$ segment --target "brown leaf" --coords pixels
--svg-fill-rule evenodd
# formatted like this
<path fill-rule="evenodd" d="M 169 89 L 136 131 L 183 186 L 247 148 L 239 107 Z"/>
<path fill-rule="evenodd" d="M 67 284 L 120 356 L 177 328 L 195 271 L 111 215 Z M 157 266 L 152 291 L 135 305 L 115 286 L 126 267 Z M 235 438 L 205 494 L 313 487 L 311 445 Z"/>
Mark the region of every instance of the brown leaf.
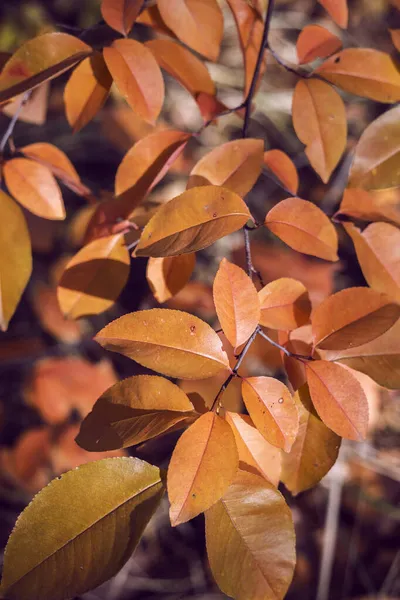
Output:
<path fill-rule="evenodd" d="M 318 25 L 308 25 L 301 31 L 297 40 L 296 47 L 297 54 L 300 64 L 308 63 L 320 58 L 325 58 L 336 52 L 342 48 L 342 42 L 338 37 L 325 28 Z"/>
<path fill-rule="evenodd" d="M 238 600 L 276 600 L 284 597 L 292 579 L 296 561 L 295 554 L 295 535 L 291 512 L 280 492 L 270 483 L 256 475 L 240 470 L 237 477 L 222 499 L 206 512 L 206 536 L 207 552 L 212 573 L 219 587 L 225 594 Z"/>
<path fill-rule="evenodd" d="M 197 251 L 209 246 L 217 240 L 241 228 L 248 220 L 252 218 L 245 203 L 237 194 L 225 188 L 214 186 L 202 186 L 188 190 L 163 205 L 145 227 L 136 250 L 136 256 L 169 256 Z"/>
<path fill-rule="evenodd" d="M 143 0 L 102 0 L 101 7 L 101 13 L 104 20 L 110 27 L 125 36 L 127 36 L 132 28 L 138 15 L 143 5 Z"/>
<path fill-rule="evenodd" d="M 296 167 L 290 158 L 283 152 L 279 150 L 271 150 L 264 153 L 264 163 L 277 178 L 291 194 L 297 194 L 299 183 L 299 179 Z"/>
<path fill-rule="evenodd" d="M 312 403 L 308 387 L 304 385 L 295 396 L 300 418 L 299 429 L 297 436 L 290 453 L 282 453 L 282 481 L 290 492 L 295 495 L 317 484 L 333 466 L 338 456 L 341 440 L 337 435 L 322 422 L 316 413 Z"/>
<path fill-rule="evenodd" d="M 60 306 L 64 314 L 71 318 L 78 318 L 82 316 L 102 313 L 113 305 L 127 282 L 130 270 L 130 257 L 122 235 L 115 235 L 95 240 L 82 248 L 67 265 L 60 280 L 57 292 Z"/>
<path fill-rule="evenodd" d="M 256 289 L 252 281 L 244 271 L 239 267 L 231 263 L 224 258 L 221 262 L 217 273 L 214 280 L 213 291 L 214 301 L 218 318 L 221 326 L 227 338 L 235 350 L 248 340 L 257 327 L 260 317 L 260 304 Z"/>
<path fill-rule="evenodd" d="M 350 216 L 365 221 L 388 221 L 400 226 L 400 187 L 386 189 L 366 191 L 358 188 L 349 188 L 345 189 L 341 205 L 339 210 L 335 216 L 336 218 L 342 215 Z"/>
<path fill-rule="evenodd" d="M 302 283 L 294 279 L 286 278 L 281 278 L 268 284 L 258 292 L 259 299 L 261 307 L 261 313 L 260 324 L 273 329 L 284 330 L 292 330 L 308 323 L 311 311 L 311 305 L 306 288 Z"/>
<path fill-rule="evenodd" d="M 146 277 L 152 292 L 158 302 L 162 304 L 177 294 L 186 284 L 189 280 L 195 267 L 196 259 L 195 253 L 170 257 L 160 258 L 150 258 L 147 265 Z"/>
<path fill-rule="evenodd" d="M 293 123 L 297 136 L 306 146 L 305 152 L 312 166 L 324 183 L 327 183 L 333 171 L 337 165 L 346 147 L 347 133 L 347 121 L 344 103 L 338 93 L 329 85 L 322 81 L 315 79 L 301 80 L 296 84 L 293 100 Z"/>
<path fill-rule="evenodd" d="M 223 369 L 229 369 L 228 357 L 222 348 L 221 341 L 213 329 L 206 323 L 198 318 L 187 313 L 168 309 L 150 309 L 128 314 L 112 322 L 100 331 L 95 338 L 97 342 L 107 349 L 127 356 L 142 365 L 171 377 L 194 379 L 211 377 Z"/>
<path fill-rule="evenodd" d="M 285 199 L 272 208 L 266 215 L 265 224 L 275 235 L 295 250 L 327 260 L 334 261 L 338 260 L 337 252 L 338 240 L 336 231 L 329 219 L 319 208 L 310 202 L 295 197 Z"/>
<path fill-rule="evenodd" d="M 264 144 L 261 139 L 242 139 L 228 142 L 216 147 L 199 161 L 192 170 L 190 176 L 187 186 L 188 189 L 199 186 L 214 185 L 222 186 L 235 192 L 241 196 L 245 196 L 253 187 L 261 172 L 263 161 L 263 152 Z"/>
<path fill-rule="evenodd" d="M 164 101 L 164 83 L 160 69 L 151 51 L 138 41 L 131 39 L 117 39 L 110 46 L 103 48 L 103 55 L 107 66 L 121 94 L 136 113 L 146 121 L 153 124 L 159 115 Z"/>
<path fill-rule="evenodd" d="M 347 0 L 317 0 L 322 5 L 332 18 L 341 28 L 346 29 L 348 25 L 348 13 Z"/>
<path fill-rule="evenodd" d="M 277 487 L 279 483 L 281 472 L 281 451 L 267 442 L 254 425 L 249 416 L 231 412 L 226 412 L 225 418 L 232 428 L 234 434 L 239 455 L 239 460 L 240 468 L 261 475 L 271 483 Z"/>
<path fill-rule="evenodd" d="M 112 83 L 112 77 L 100 52 L 97 52 L 83 61 L 73 71 L 65 88 L 64 95 L 64 100 L 67 120 L 75 133 L 87 125 L 102 107 L 107 99 Z"/>
<path fill-rule="evenodd" d="M 158 376 L 140 375 L 120 381 L 105 391 L 95 403 L 92 410 L 82 423 L 76 442 L 84 449 L 90 451 L 101 451 L 118 449 L 136 445 L 160 435 L 178 423 L 185 420 L 194 409 L 185 393 L 177 386 L 168 380 Z"/>
<path fill-rule="evenodd" d="M 208 509 L 221 498 L 235 477 L 238 467 L 238 454 L 234 435 L 229 424 L 213 412 L 208 412 L 202 416 L 182 434 L 174 450 L 168 468 L 167 487 L 170 504 L 170 517 L 172 526 L 176 526 L 189 520 Z"/>
<path fill-rule="evenodd" d="M 168 0 L 158 0 L 157 6 L 161 16 L 166 25 L 174 32 L 181 41 L 194 50 L 211 60 L 216 61 L 218 57 L 223 33 L 223 17 L 222 12 L 216 0 L 209 0 L 205 2 L 202 0 L 176 0 L 173 4 Z"/>
<path fill-rule="evenodd" d="M 39 85 L 44 81 L 52 79 L 72 67 L 91 53 L 91 48 L 78 38 L 64 33 L 53 32 L 42 35 L 27 41 L 14 53 L 4 66 L 0 74 L 0 103 L 12 98 Z"/>
<path fill-rule="evenodd" d="M 278 448 L 282 448 L 285 452 L 289 452 L 297 434 L 299 421 L 298 412 L 292 396 L 286 386 L 278 380 L 271 377 L 252 377 L 243 379 L 242 386 L 243 398 L 247 409 L 253 422 L 259 431 L 267 441 Z"/>
<path fill-rule="evenodd" d="M 346 91 L 364 97 L 384 103 L 393 103 L 400 101 L 400 73 L 395 60 L 388 54 L 374 49 L 354 48 L 348 48 L 329 58 L 317 69 L 315 73 Z"/>
<path fill-rule="evenodd" d="M 23 213 L 19 206 L 7 194 L 0 190 L 1 217 L 0 222 L 0 254 L 1 258 L 0 269 L 1 292 L 0 297 L 0 329 L 5 331 L 16 309 L 30 277 L 32 269 L 32 255 L 30 237 L 26 221 Z"/>
<path fill-rule="evenodd" d="M 6 162 L 3 167 L 4 178 L 9 192 L 26 208 L 34 214 L 47 219 L 58 220 L 62 220 L 66 218 L 65 209 L 60 190 L 54 177 L 49 169 L 43 165 L 30 159 L 22 158 L 15 158 Z"/>
<path fill-rule="evenodd" d="M 392 327 L 400 315 L 400 305 L 394 302 L 389 296 L 366 287 L 353 287 L 341 291 L 329 297 L 313 310 L 311 317 L 314 345 L 319 348 L 330 350 L 339 350 L 361 345 L 373 340 Z"/>
<path fill-rule="evenodd" d="M 307 379 L 313 404 L 321 420 L 338 435 L 345 438 L 360 441 L 366 438 L 368 423 L 368 402 L 364 392 L 359 382 L 351 371 L 336 363 L 319 360 L 307 362 L 306 367 Z"/>

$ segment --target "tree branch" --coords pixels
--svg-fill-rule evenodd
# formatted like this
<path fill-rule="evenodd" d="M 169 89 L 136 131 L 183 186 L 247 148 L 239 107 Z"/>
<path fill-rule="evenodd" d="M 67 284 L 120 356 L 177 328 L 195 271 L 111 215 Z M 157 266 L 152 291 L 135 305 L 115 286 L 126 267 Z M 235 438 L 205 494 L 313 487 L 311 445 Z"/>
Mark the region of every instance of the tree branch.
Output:
<path fill-rule="evenodd" d="M 302 362 L 308 361 L 312 361 L 315 359 L 311 356 L 303 355 L 291 352 L 288 349 L 276 342 L 271 338 L 259 327 L 258 330 L 259 335 L 260 335 L 273 346 L 277 348 L 282 351 L 285 355 L 289 357 L 294 358 Z"/>
<path fill-rule="evenodd" d="M 31 90 L 24 93 L 17 108 L 15 113 L 12 118 L 1 140 L 0 145 L 0 153 L 3 153 L 7 144 L 7 143 L 13 132 L 16 124 L 19 118 L 21 112 L 24 106 L 28 100 L 31 94 Z"/>

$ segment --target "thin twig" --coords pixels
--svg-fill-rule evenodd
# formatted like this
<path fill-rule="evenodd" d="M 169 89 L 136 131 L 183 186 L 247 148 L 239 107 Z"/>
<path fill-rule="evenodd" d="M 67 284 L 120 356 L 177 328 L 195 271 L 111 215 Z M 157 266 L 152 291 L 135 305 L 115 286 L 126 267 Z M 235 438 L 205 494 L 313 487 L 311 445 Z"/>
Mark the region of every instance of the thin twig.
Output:
<path fill-rule="evenodd" d="M 246 259 L 246 268 L 248 276 L 252 279 L 253 274 L 256 275 L 260 283 L 261 287 L 265 286 L 261 273 L 254 266 L 252 260 L 251 249 L 249 235 L 249 231 L 252 229 L 257 229 L 257 227 L 249 228 L 245 225 L 243 228 Z"/>
<path fill-rule="evenodd" d="M 311 356 L 303 355 L 291 352 L 288 349 L 276 342 L 271 338 L 260 328 L 258 332 L 261 336 L 273 346 L 277 348 L 283 352 L 287 356 L 298 360 L 303 362 L 306 361 L 312 361 L 315 359 Z"/>
<path fill-rule="evenodd" d="M 269 44 L 268 43 L 267 47 L 269 51 L 276 61 L 280 65 L 287 71 L 297 76 L 298 77 L 305 78 L 309 78 L 312 74 L 312 73 L 305 71 L 300 70 L 290 66 L 271 48 Z"/>
<path fill-rule="evenodd" d="M 7 144 L 7 143 L 13 132 L 16 124 L 19 118 L 21 112 L 24 106 L 28 100 L 30 96 L 32 90 L 28 90 L 28 91 L 24 93 L 20 101 L 20 103 L 15 112 L 1 140 L 0 145 L 0 153 L 3 153 Z"/>

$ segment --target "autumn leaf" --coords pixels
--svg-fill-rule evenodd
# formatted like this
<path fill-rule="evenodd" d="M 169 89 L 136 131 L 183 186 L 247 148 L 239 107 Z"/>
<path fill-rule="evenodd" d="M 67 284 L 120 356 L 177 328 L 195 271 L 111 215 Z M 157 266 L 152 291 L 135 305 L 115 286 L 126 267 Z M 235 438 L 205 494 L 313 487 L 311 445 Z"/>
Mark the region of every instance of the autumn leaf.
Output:
<path fill-rule="evenodd" d="M 295 495 L 317 484 L 326 474 L 334 464 L 337 458 L 341 442 L 341 438 L 337 435 L 322 422 L 316 413 L 312 403 L 308 387 L 304 385 L 299 390 L 295 397 L 299 415 L 299 430 L 290 453 L 282 453 L 282 472 L 281 479 L 289 491 Z"/>
<path fill-rule="evenodd" d="M 87 330 L 84 321 L 75 321 L 65 318 L 61 311 L 58 301 L 56 289 L 42 282 L 38 282 L 35 286 L 32 299 L 33 307 L 36 317 L 44 330 L 56 338 L 67 343 L 78 343 L 82 336 Z"/>
<path fill-rule="evenodd" d="M 384 221 L 393 223 L 400 226 L 400 187 L 378 190 L 371 190 L 367 191 L 359 188 L 346 188 L 342 200 L 339 211 L 335 214 L 335 218 L 339 218 L 344 215 L 353 217 L 365 221 Z"/>
<path fill-rule="evenodd" d="M 31 90 L 29 97 L 27 97 L 26 92 L 15 97 L 0 108 L 3 113 L 11 118 L 15 115 L 18 110 L 19 115 L 18 120 L 27 123 L 32 123 L 38 125 L 43 125 L 46 121 L 48 108 L 50 84 L 49 80 L 37 85 L 35 89 Z M 22 109 L 21 104 L 23 104 Z"/>
<path fill-rule="evenodd" d="M 338 260 L 337 252 L 338 240 L 336 231 L 329 219 L 319 208 L 310 202 L 294 197 L 281 201 L 268 212 L 265 219 L 265 226 L 294 250 L 332 261 Z"/>
<path fill-rule="evenodd" d="M 119 90 L 132 109 L 143 119 L 151 124 L 155 122 L 161 110 L 164 99 L 164 83 L 158 64 L 150 50 L 136 40 L 130 39 L 117 39 L 110 46 L 103 48 L 103 55 L 107 66 Z"/>
<path fill-rule="evenodd" d="M 206 519 L 206 540 L 208 557 L 212 573 L 221 591 L 236 600 L 274 600 L 283 598 L 292 580 L 295 564 L 295 536 L 291 513 L 283 497 L 276 487 L 259 476 L 240 470 L 239 474 L 222 499 L 205 513 Z"/>
<path fill-rule="evenodd" d="M 103 393 L 94 405 L 92 410 L 82 423 L 76 441 L 80 446 L 89 451 L 101 451 L 118 449 L 136 445 L 160 435 L 178 423 L 185 420 L 194 409 L 185 393 L 177 386 L 168 380 L 158 376 L 140 375 L 126 379 L 115 384 Z"/>
<path fill-rule="evenodd" d="M 1 257 L 0 270 L 0 327 L 2 331 L 7 330 L 8 324 L 14 313 L 30 277 L 32 269 L 32 253 L 29 232 L 25 218 L 21 209 L 7 194 L 0 190 L 0 204 L 2 217 L 0 221 L 0 253 Z"/>
<path fill-rule="evenodd" d="M 210 245 L 219 239 L 241 228 L 248 220 L 252 218 L 245 203 L 237 194 L 223 187 L 211 186 L 203 186 L 190 189 L 163 205 L 145 227 L 136 250 L 136 256 L 170 256 L 197 251 Z"/>
<path fill-rule="evenodd" d="M 168 467 L 167 484 L 168 495 L 170 503 L 170 517 L 172 526 L 176 526 L 189 520 L 208 509 L 221 498 L 235 477 L 238 466 L 238 454 L 234 435 L 229 424 L 213 412 L 208 412 L 203 415 L 183 433 L 174 450 Z"/>
<path fill-rule="evenodd" d="M 388 54 L 374 49 L 354 48 L 348 48 L 326 60 L 315 72 L 319 76 L 348 92 L 380 102 L 387 103 L 394 103 L 400 101 L 400 73 L 395 60 Z"/>
<path fill-rule="evenodd" d="M 264 163 L 265 165 L 285 187 L 290 193 L 297 194 L 299 183 L 299 179 L 296 167 L 291 159 L 283 152 L 279 150 L 270 150 L 264 153 Z"/>
<path fill-rule="evenodd" d="M 274 329 L 283 330 L 292 330 L 308 323 L 311 311 L 311 305 L 306 288 L 302 283 L 294 279 L 288 278 L 281 278 L 270 283 L 263 287 L 258 293 L 261 309 L 260 325 Z"/>
<path fill-rule="evenodd" d="M 152 292 L 156 300 L 160 303 L 164 303 L 175 295 L 187 284 L 194 269 L 197 256 L 193 253 L 176 256 L 160 258 L 150 258 L 147 265 L 146 277 Z"/>
<path fill-rule="evenodd" d="M 400 29 L 389 29 L 389 31 L 393 44 L 398 51 L 400 51 Z"/>
<path fill-rule="evenodd" d="M 171 377 L 194 379 L 211 377 L 223 369 L 229 369 L 228 357 L 222 348 L 221 341 L 215 332 L 208 324 L 196 317 L 187 313 L 168 309 L 153 309 L 139 311 L 125 315 L 112 322 L 100 331 L 94 339 L 107 349 L 127 356 L 142 365 Z"/>
<path fill-rule="evenodd" d="M 187 187 L 189 189 L 195 187 L 209 185 L 215 185 L 222 186 L 236 193 L 241 196 L 245 196 L 253 187 L 261 172 L 263 161 L 263 154 L 264 144 L 261 139 L 245 139 L 230 141 L 216 147 L 199 161 L 192 170 L 189 179 Z"/>
<path fill-rule="evenodd" d="M 313 404 L 319 416 L 326 426 L 340 436 L 349 439 L 361 441 L 366 437 L 368 425 L 368 402 L 361 385 L 351 371 L 336 363 L 319 360 L 306 363 L 307 382 L 309 386 L 310 394 Z"/>
<path fill-rule="evenodd" d="M 227 338 L 235 350 L 244 343 L 245 343 L 257 327 L 260 317 L 260 304 L 256 289 L 252 281 L 244 271 L 239 267 L 231 263 L 224 258 L 221 262 L 217 273 L 215 277 L 213 288 L 213 294 L 217 315 L 222 328 Z"/>
<path fill-rule="evenodd" d="M 282 448 L 285 452 L 289 452 L 294 441 L 298 430 L 298 412 L 292 396 L 286 386 L 277 379 L 270 377 L 251 377 L 243 379 L 242 390 L 244 402 L 252 420 L 259 431 L 267 441 L 278 448 Z"/>
<path fill-rule="evenodd" d="M 341 28 L 346 29 L 348 25 L 348 13 L 347 0 L 317 0 L 322 5 L 332 18 Z"/>
<path fill-rule="evenodd" d="M 2 591 L 11 600 L 31 600 L 33 589 L 36 597 L 45 600 L 60 600 L 81 594 L 99 585 L 114 575 L 129 558 L 163 495 L 163 487 L 159 469 L 135 458 L 110 458 L 84 465 L 54 480 L 37 495 L 20 516 L 10 537 L 5 551 L 2 584 Z M 69 584 L 60 586 L 60 578 Z M 88 490 L 92 490 L 88 504 Z"/>
<path fill-rule="evenodd" d="M 311 317 L 314 343 L 315 347 L 331 350 L 339 350 L 361 345 L 375 339 L 391 328 L 400 316 L 400 305 L 394 302 L 389 296 L 366 287 L 353 287 L 338 292 L 329 297 L 313 310 Z"/>
<path fill-rule="evenodd" d="M 136 19 L 139 14 L 143 4 L 143 0 L 102 0 L 101 7 L 101 13 L 104 20 L 110 27 L 125 36 L 128 35 Z"/>
<path fill-rule="evenodd" d="M 344 103 L 338 93 L 329 85 L 317 79 L 299 80 L 294 91 L 292 112 L 294 128 L 298 137 L 306 146 L 305 152 L 312 166 L 325 184 L 328 180 L 337 165 L 346 147 L 347 133 L 347 121 Z"/>
<path fill-rule="evenodd" d="M 320 58 L 326 58 L 341 49 L 342 43 L 338 37 L 325 28 L 318 25 L 307 25 L 302 30 L 297 40 L 296 47 L 297 54 L 300 64 L 308 63 Z"/>

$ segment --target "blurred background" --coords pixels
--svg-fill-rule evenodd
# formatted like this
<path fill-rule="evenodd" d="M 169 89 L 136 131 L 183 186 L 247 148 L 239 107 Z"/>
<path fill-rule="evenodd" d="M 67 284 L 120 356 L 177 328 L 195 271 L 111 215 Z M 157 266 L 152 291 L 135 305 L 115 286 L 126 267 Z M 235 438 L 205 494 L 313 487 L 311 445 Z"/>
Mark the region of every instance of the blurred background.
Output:
<path fill-rule="evenodd" d="M 34 250 L 34 273 L 7 332 L 0 334 L 0 546 L 3 550 L 17 517 L 33 495 L 57 475 L 80 464 L 104 456 L 84 451 L 73 442 L 82 420 L 101 393 L 121 377 L 143 372 L 136 364 L 115 354 L 109 355 L 92 341 L 92 335 L 107 323 L 126 312 L 158 306 L 146 281 L 146 259 L 133 259 L 129 282 L 116 304 L 104 314 L 77 322 L 66 321 L 58 308 L 55 290 L 62 268 L 80 247 L 89 212 L 86 201 L 61 185 L 68 216 L 65 221 L 47 221 L 25 211 Z M 292 509 L 297 532 L 298 563 L 288 599 L 400 598 L 400 566 L 399 535 L 400 510 L 399 393 L 381 388 L 366 376 L 361 377 L 370 402 L 371 421 L 368 440 L 362 444 L 343 443 L 338 463 L 319 485 L 295 498 L 282 489 Z M 65 117 L 63 91 L 68 73 L 36 89 L 14 130 L 13 141 L 17 147 L 36 142 L 50 142 L 66 152 L 84 182 L 99 199 L 112 195 L 116 170 L 128 148 L 155 128 L 139 120 L 114 89 L 103 110 L 80 132 L 73 136 Z M 168 504 L 166 499 L 150 524 L 136 553 L 114 579 L 84 596 L 83 600 L 177 599 L 191 598 L 214 600 L 226 597 L 214 585 L 206 562 L 202 517 L 171 530 L 168 519 Z M 346 183 L 350 152 L 365 127 L 388 107 L 345 94 L 349 130 L 348 150 L 327 186 L 323 185 L 310 167 L 291 123 L 292 92 L 297 79 L 268 55 L 265 74 L 257 98 L 249 135 L 265 140 L 265 148 L 284 150 L 296 164 L 300 178 L 299 196 L 316 203 L 331 217 L 337 209 Z M 349 0 L 350 22 L 348 31 L 339 30 L 316 0 L 277 0 L 270 40 L 272 48 L 289 64 L 296 64 L 295 43 L 301 29 L 310 22 L 323 25 L 341 37 L 344 47 L 371 47 L 395 54 L 388 29 L 400 28 L 400 2 L 393 0 Z M 253 258 L 266 283 L 283 276 L 297 278 L 305 284 L 315 305 L 339 288 L 365 284 L 350 240 L 340 227 L 340 263 L 329 263 L 297 254 L 261 229 L 254 235 Z M 56 30 L 79 35 L 100 21 L 99 0 L 4 0 L 0 5 L 0 52 L 13 52 L 22 42 L 44 32 Z M 240 233 L 225 238 L 200 254 L 192 280 L 166 306 L 191 311 L 212 324 L 216 323 L 211 286 L 219 262 L 224 255 L 244 265 L 243 239 Z M 151 203 L 164 202 L 184 190 L 191 167 L 212 147 L 240 136 L 241 120 L 230 114 L 211 125 L 190 143 L 164 180 L 152 192 Z M 244 77 L 241 52 L 233 19 L 224 1 L 225 33 L 219 62 L 206 64 L 217 86 L 220 100 L 231 108 L 241 103 Z M 194 132 L 204 124 L 194 99 L 174 80 L 165 74 L 167 97 L 157 128 L 171 127 Z M 271 176 L 265 171 L 247 199 L 254 217 L 261 221 L 271 206 L 287 196 Z M 281 362 L 278 352 L 262 340 L 249 354 L 246 367 L 251 374 L 279 374 Z M 172 434 L 133 450 L 136 455 L 163 466 L 178 437 Z M 6 129 L 14 108 L 8 106 L 0 116 L 0 138 Z M 143 41 L 150 37 L 148 28 L 137 25 L 134 36 Z M 227 401 L 236 408 L 240 401 L 234 388 Z"/>

